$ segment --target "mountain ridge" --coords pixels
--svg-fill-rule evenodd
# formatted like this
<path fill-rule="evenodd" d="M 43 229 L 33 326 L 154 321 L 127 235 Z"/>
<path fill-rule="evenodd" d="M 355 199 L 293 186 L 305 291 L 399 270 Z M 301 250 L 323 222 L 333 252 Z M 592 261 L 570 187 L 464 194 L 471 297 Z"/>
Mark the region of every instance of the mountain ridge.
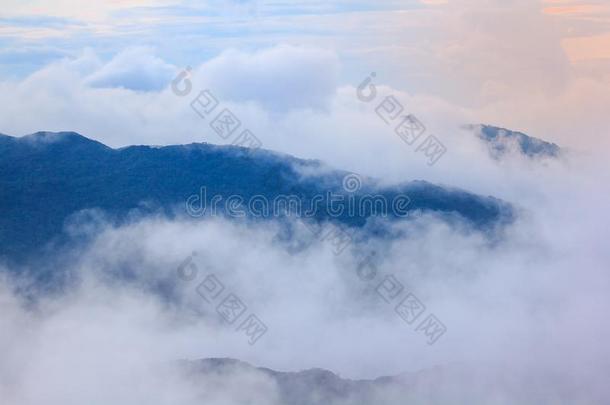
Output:
<path fill-rule="evenodd" d="M 240 360 L 225 358 L 209 358 L 196 360 L 183 360 L 179 362 L 179 369 L 195 381 L 204 381 L 208 379 L 228 379 L 232 381 L 257 381 L 259 386 L 267 386 L 266 398 L 274 398 L 278 404 L 303 405 L 331 404 L 336 405 L 371 404 L 396 405 L 419 403 L 425 398 L 425 403 L 443 404 L 450 403 L 497 403 L 498 398 L 504 398 L 511 401 L 501 403 L 535 404 L 545 402 L 546 396 L 538 398 L 542 387 L 550 392 L 557 392 L 559 397 L 574 400 L 578 398 L 569 375 L 560 375 L 554 376 L 563 383 L 558 386 L 554 385 L 547 375 L 533 373 L 521 379 L 516 379 L 514 373 L 492 364 L 476 364 L 452 363 L 370 379 L 354 379 L 344 378 L 330 370 L 315 368 L 298 371 L 279 371 L 264 367 L 258 367 Z M 257 390 L 254 394 L 248 393 L 241 398 L 257 403 L 254 398 L 259 398 L 261 392 Z M 458 393 L 454 388 L 458 386 L 465 388 Z M 265 376 L 268 380 L 261 380 L 260 376 Z"/>
<path fill-rule="evenodd" d="M 134 209 L 141 209 L 143 203 L 170 217 L 184 214 L 185 202 L 204 187 L 208 193 L 206 205 L 213 195 L 226 196 L 237 195 L 246 199 L 259 195 L 271 201 L 279 196 L 292 195 L 309 204 L 315 196 L 329 192 L 361 199 L 372 193 L 379 193 L 389 201 L 402 193 L 409 197 L 408 210 L 434 212 L 447 218 L 462 218 L 477 228 L 491 227 L 512 220 L 513 211 L 509 204 L 489 196 L 481 196 L 459 189 L 440 186 L 420 180 L 406 182 L 390 187 L 379 187 L 374 179 L 364 178 L 356 192 L 348 193 L 341 183 L 350 172 L 326 168 L 320 160 L 306 160 L 266 150 L 252 150 L 237 146 L 223 146 L 200 143 L 155 147 L 136 145 L 115 149 L 74 132 L 54 132 L 42 131 L 23 137 L 4 136 L 0 141 L 0 211 L 5 214 L 0 218 L 0 256 L 27 256 L 62 233 L 66 220 L 74 213 L 89 209 L 100 209 L 119 219 L 124 218 Z M 374 213 L 372 207 L 360 215 L 331 215 L 327 212 L 316 212 L 315 221 L 331 221 L 350 227 L 362 227 Z M 303 175 L 308 168 L 314 174 Z M 397 219 L 396 215 L 387 217 Z"/>
<path fill-rule="evenodd" d="M 498 161 L 516 149 L 520 154 L 529 158 L 558 158 L 563 150 L 556 144 L 525 134 L 525 133 L 487 124 L 470 124 L 463 127 L 468 130 L 474 131 L 477 137 L 487 145 L 490 156 Z"/>

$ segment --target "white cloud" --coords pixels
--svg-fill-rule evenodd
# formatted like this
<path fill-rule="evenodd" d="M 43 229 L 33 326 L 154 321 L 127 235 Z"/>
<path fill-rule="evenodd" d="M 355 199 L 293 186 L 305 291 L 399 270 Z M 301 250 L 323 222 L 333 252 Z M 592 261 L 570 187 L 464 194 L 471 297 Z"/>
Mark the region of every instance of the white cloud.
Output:
<path fill-rule="evenodd" d="M 335 53 L 317 48 L 309 48 L 282 45 L 250 53 L 233 50 L 225 51 L 217 57 L 202 65 L 195 76 L 201 84 L 212 89 L 225 101 L 246 102 L 256 102 L 268 110 L 284 112 L 289 110 L 306 108 L 323 109 L 328 106 L 337 88 L 339 71 L 339 59 Z"/>
<path fill-rule="evenodd" d="M 176 68 L 157 57 L 153 54 L 151 49 L 142 47 L 135 47 L 126 49 L 118 54 L 111 60 L 99 69 L 84 79 L 85 83 L 93 87 L 104 88 L 113 88 L 117 87 L 139 91 L 158 91 L 166 87 L 173 76 Z"/>
<path fill-rule="evenodd" d="M 513 167 L 513 193 L 524 196 L 518 203 L 527 213 L 492 244 L 483 235 L 466 232 L 425 216 L 403 227 L 407 235 L 393 242 L 374 239 L 335 258 L 330 244 L 314 240 L 308 230 L 301 228 L 294 236 L 312 244 L 296 251 L 277 241 L 277 224 L 249 226 L 217 219 L 197 223 L 147 218 L 119 228 L 105 227 L 87 250 L 71 257 L 70 270 L 83 277 L 83 282 L 69 289 L 67 295 L 45 297 L 35 312 L 22 305 L 5 289 L 1 295 L 3 309 L 0 353 L 5 361 L 0 365 L 1 387 L 17 405 L 33 403 L 43 396 L 52 404 L 91 402 L 92 397 L 121 404 L 147 400 L 162 404 L 165 398 L 222 398 L 232 404 L 255 394 L 274 399 L 274 385 L 256 375 L 244 377 L 244 386 L 263 390 L 224 390 L 226 380 L 212 381 L 202 393 L 181 376 L 167 372 L 163 365 L 176 358 L 233 357 L 285 371 L 324 366 L 346 377 L 373 377 L 441 365 L 482 366 L 493 385 L 495 375 L 509 375 L 511 391 L 494 391 L 494 395 L 519 396 L 526 388 L 541 395 L 528 381 L 544 381 L 550 391 L 558 390 L 557 381 L 567 381 L 570 391 L 585 403 L 610 396 L 603 378 L 610 368 L 609 329 L 605 319 L 610 283 L 606 270 L 609 257 L 605 244 L 610 226 L 604 212 L 610 197 L 601 167 L 591 167 L 579 160 L 576 169 L 555 167 L 544 176 L 532 176 L 528 168 Z M 366 249 L 377 249 L 379 282 L 385 274 L 393 274 L 448 326 L 447 333 L 433 346 L 428 346 L 422 334 L 403 322 L 375 292 L 376 284 L 359 280 L 355 270 Z M 204 301 L 195 291 L 196 286 L 208 274 L 215 273 L 229 292 L 235 292 L 270 329 L 254 347 L 248 345 L 246 336 L 221 321 L 215 306 Z M 197 279 L 189 282 L 177 279 L 176 266 L 196 250 Z M 161 285 L 175 285 L 184 306 L 170 306 L 150 291 Z M 137 283 L 114 282 L 111 273 L 134 271 Z M 468 375 L 459 372 L 442 377 L 448 387 Z M 73 382 L 82 388 L 76 394 L 63 382 Z M 487 172 L 490 181 L 498 182 L 497 173 Z M 411 394 L 427 398 L 425 392 L 414 389 Z M 457 394 L 468 396 L 470 391 L 459 390 Z"/>

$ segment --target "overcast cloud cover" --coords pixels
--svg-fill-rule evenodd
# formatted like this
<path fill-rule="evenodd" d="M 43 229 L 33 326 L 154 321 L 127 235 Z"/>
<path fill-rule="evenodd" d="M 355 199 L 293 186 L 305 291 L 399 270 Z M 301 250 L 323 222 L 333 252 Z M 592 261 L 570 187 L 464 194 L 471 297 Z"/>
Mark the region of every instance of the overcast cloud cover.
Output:
<path fill-rule="evenodd" d="M 301 250 L 278 239 L 279 225 L 272 221 L 263 226 L 219 219 L 200 222 L 144 217 L 117 228 L 100 220 L 91 244 L 64 252 L 61 270 L 73 275 L 69 290 L 42 293 L 33 302 L 17 292 L 29 288 L 28 280 L 4 275 L 0 283 L 0 402 L 14 405 L 178 403 L 246 404 L 253 396 L 259 404 L 278 404 L 278 386 L 264 374 L 240 372 L 230 378 L 194 379 L 177 370 L 175 360 L 227 356 L 283 371 L 322 367 L 348 378 L 370 378 L 441 367 L 432 373 L 433 390 L 451 401 L 509 404 L 531 392 L 530 403 L 542 403 L 536 396 L 546 392 L 546 403 L 603 404 L 610 400 L 607 378 L 610 373 L 609 279 L 609 148 L 610 66 L 610 6 L 596 1 L 470 1 L 292 2 L 135 0 L 124 2 L 8 1 L 0 14 L 0 133 L 19 136 L 38 131 L 75 131 L 113 147 L 140 144 L 224 143 L 188 105 L 200 90 L 208 89 L 262 141 L 264 148 L 323 161 L 333 167 L 373 176 L 388 185 L 418 178 L 504 199 L 519 209 L 516 222 L 492 238 L 428 215 L 395 226 L 407 231 L 403 237 L 390 243 L 376 239 L 353 246 L 339 258 L 302 228 L 297 238 L 307 242 Z M 448 326 L 446 335 L 433 346 L 405 324 L 369 285 L 357 277 L 356 268 L 372 250 L 380 273 L 393 274 Z M 493 160 L 479 141 L 460 126 L 470 123 L 487 123 L 522 131 L 560 145 L 566 151 L 559 160 L 533 160 L 514 154 L 501 161 Z M 253 347 L 194 292 L 196 285 L 212 272 L 269 326 L 269 332 Z M 390 94 L 394 96 L 448 147 L 446 155 L 431 168 L 374 113 L 378 102 Z M 178 278 L 175 269 L 195 250 L 199 278 L 189 283 Z M 377 101 L 367 104 L 356 98 L 357 86 L 374 71 Z M 192 91 L 182 98 L 172 91 L 171 81 L 188 66 Z M 118 284 L 112 274 L 126 269 L 137 275 L 131 283 Z M 411 392 L 421 404 L 431 400 L 424 382 Z M 169 285 L 177 300 L 168 302 L 158 290 Z M 387 402 L 405 400 L 404 393 L 384 392 Z M 481 384 L 474 391 L 455 389 L 472 383 L 471 372 Z M 74 221 L 72 232 L 81 232 L 91 224 Z"/>

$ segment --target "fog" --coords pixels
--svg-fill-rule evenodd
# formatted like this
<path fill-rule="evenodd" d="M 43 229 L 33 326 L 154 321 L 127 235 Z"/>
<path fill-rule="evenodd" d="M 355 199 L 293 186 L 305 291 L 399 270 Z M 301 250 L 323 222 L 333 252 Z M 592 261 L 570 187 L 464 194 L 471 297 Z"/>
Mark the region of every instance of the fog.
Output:
<path fill-rule="evenodd" d="M 277 370 L 294 371 L 316 367 L 328 369 L 346 378 L 359 379 L 427 370 L 413 387 L 383 390 L 388 404 L 413 395 L 416 403 L 432 403 L 430 392 L 470 403 L 511 403 L 527 393 L 529 399 L 556 392 L 556 403 L 604 403 L 610 396 L 605 379 L 610 371 L 609 326 L 607 320 L 610 254 L 606 248 L 610 226 L 605 210 L 610 201 L 607 183 L 607 164 L 593 154 L 585 156 L 573 155 L 557 163 L 513 159 L 487 163 L 493 170 L 477 170 L 473 182 L 496 186 L 499 195 L 516 206 L 517 221 L 491 235 L 426 214 L 390 225 L 401 232 L 400 238 L 359 240 L 337 256 L 331 243 L 315 237 L 300 221 L 294 220 L 294 237 L 286 239 L 279 221 L 251 222 L 219 218 L 191 221 L 152 216 L 140 217 L 118 227 L 102 221 L 95 227 L 77 218 L 71 223 L 71 233 L 89 232 L 93 238 L 85 247 L 77 245 L 59 253 L 69 259 L 65 267 L 52 269 L 69 273 L 68 287 L 27 299 L 28 279 L 5 276 L 1 283 L 0 394 L 9 404 L 130 403 L 212 403 L 217 404 L 278 403 L 278 387 L 266 374 L 244 370 L 204 378 L 182 374 L 175 361 L 226 356 Z M 255 314 L 268 329 L 252 346 L 237 322 L 229 325 L 215 309 L 221 301 L 207 302 L 196 289 L 211 274 L 224 285 L 223 295 L 233 293 L 248 307 L 244 315 Z M 375 290 L 390 274 L 425 305 L 425 313 L 409 326 Z M 434 314 L 447 329 L 432 345 L 417 325 L 427 314 Z M 373 264 L 377 277 L 367 282 L 358 270 Z M 186 263 L 193 263 L 188 269 L 192 279 L 179 270 Z"/>

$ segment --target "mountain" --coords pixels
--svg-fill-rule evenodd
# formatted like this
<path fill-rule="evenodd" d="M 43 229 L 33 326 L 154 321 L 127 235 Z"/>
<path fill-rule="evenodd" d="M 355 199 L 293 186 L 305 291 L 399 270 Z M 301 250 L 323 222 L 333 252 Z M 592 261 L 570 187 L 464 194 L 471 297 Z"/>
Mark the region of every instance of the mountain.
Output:
<path fill-rule="evenodd" d="M 478 125 L 467 125 L 466 129 L 473 131 L 479 138 L 487 144 L 490 153 L 495 159 L 499 159 L 512 151 L 516 151 L 521 154 L 530 158 L 555 158 L 559 156 L 561 152 L 561 148 L 557 145 L 534 137 L 529 136 L 521 132 L 514 131 L 504 128 L 480 124 Z"/>
<path fill-rule="evenodd" d="M 212 358 L 193 361 L 183 361 L 179 364 L 180 368 L 195 380 L 208 378 L 213 375 L 235 380 L 244 375 L 267 377 L 274 382 L 278 392 L 279 404 L 304 405 L 327 403 L 335 403 L 339 401 L 346 401 L 356 396 L 362 399 L 372 399 L 373 391 L 377 385 L 383 385 L 385 380 L 391 380 L 391 378 L 382 378 L 375 380 L 354 380 L 344 379 L 330 371 L 318 368 L 305 370 L 297 372 L 283 372 L 261 367 L 255 367 L 245 362 L 227 358 Z"/>
<path fill-rule="evenodd" d="M 378 193 L 389 201 L 402 194 L 409 196 L 408 212 L 433 212 L 448 219 L 460 218 L 480 229 L 492 227 L 512 219 L 512 209 L 508 204 L 491 197 L 480 196 L 461 190 L 438 186 L 422 181 L 412 181 L 392 187 L 379 187 L 373 179 L 361 178 L 361 187 L 349 194 L 341 185 L 348 172 L 328 169 L 319 161 L 301 159 L 264 150 L 253 150 L 232 146 L 219 146 L 202 143 L 159 147 L 136 146 L 114 149 L 73 132 L 40 132 L 18 138 L 0 134 L 0 256 L 9 259 L 20 259 L 41 251 L 48 242 L 61 239 L 66 223 L 75 213 L 88 209 L 100 209 L 119 224 L 135 211 L 142 213 L 161 213 L 170 217 L 185 216 L 185 202 L 201 195 L 209 208 L 215 195 L 225 200 L 231 196 L 238 196 L 246 201 L 257 195 L 269 200 L 289 194 L 305 204 L 313 204 L 316 196 L 331 192 L 363 202 L 369 194 Z M 366 208 L 355 215 L 345 212 L 337 215 L 320 208 L 313 217 L 316 221 L 332 221 L 350 227 L 362 227 L 375 213 L 372 204 L 362 204 Z M 388 212 L 388 220 L 400 219 L 400 215 Z M 226 215 L 226 210 L 221 207 L 220 215 Z M 245 216 L 257 217 L 248 211 Z M 200 192 L 205 186 L 205 196 Z M 263 214 L 262 219 L 272 216 Z"/>
<path fill-rule="evenodd" d="M 178 370 L 197 386 L 208 387 L 203 395 L 201 403 L 209 403 L 210 390 L 220 397 L 227 395 L 234 400 L 221 403 L 272 403 L 280 405 L 316 405 L 320 404 L 337 405 L 371 404 L 382 405 L 425 404 L 526 404 L 531 405 L 543 403 L 604 403 L 581 401 L 579 394 L 579 386 L 571 380 L 571 376 L 560 374 L 550 376 L 533 372 L 526 376 L 520 376 L 504 368 L 480 365 L 450 364 L 407 373 L 365 380 L 355 380 L 343 378 L 330 371 L 318 368 L 295 372 L 285 372 L 254 366 L 238 360 L 223 358 L 212 358 L 199 360 L 178 362 Z"/>

